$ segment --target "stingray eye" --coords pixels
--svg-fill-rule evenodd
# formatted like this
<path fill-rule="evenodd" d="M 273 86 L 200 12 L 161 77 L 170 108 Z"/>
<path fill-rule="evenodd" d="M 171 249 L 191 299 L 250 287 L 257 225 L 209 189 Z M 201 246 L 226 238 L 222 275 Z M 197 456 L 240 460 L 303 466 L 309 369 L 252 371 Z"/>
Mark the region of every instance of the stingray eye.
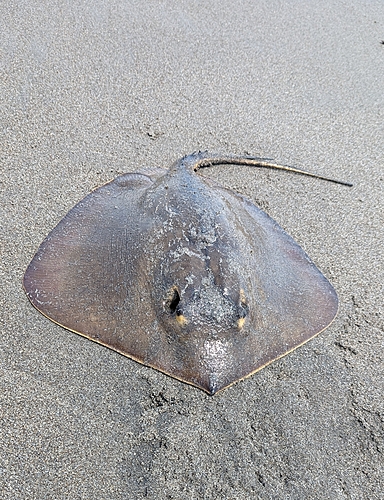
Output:
<path fill-rule="evenodd" d="M 249 311 L 249 306 L 245 303 L 241 303 L 238 308 L 238 314 L 239 318 L 244 318 L 248 315 Z"/>
<path fill-rule="evenodd" d="M 240 289 L 240 303 L 238 307 L 238 317 L 237 324 L 240 329 L 243 327 L 246 318 L 249 312 L 249 308 L 247 299 L 245 295 L 244 290 Z"/>
<path fill-rule="evenodd" d="M 173 286 L 167 293 L 166 300 L 165 298 L 164 304 L 165 308 L 169 310 L 171 314 L 175 313 L 178 305 L 180 301 L 180 295 L 178 290 L 176 286 Z"/>

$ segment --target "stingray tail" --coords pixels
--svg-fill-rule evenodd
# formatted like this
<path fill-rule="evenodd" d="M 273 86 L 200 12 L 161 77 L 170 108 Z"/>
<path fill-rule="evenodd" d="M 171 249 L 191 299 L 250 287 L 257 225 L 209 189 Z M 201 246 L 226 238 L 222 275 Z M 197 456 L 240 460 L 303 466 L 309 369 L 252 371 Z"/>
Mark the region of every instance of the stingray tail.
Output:
<path fill-rule="evenodd" d="M 267 168 L 283 170 L 319 179 L 334 183 L 351 187 L 354 184 L 330 178 L 292 167 L 290 166 L 277 164 L 272 159 L 247 156 L 223 155 L 199 151 L 186 156 L 179 161 L 176 165 L 182 165 L 197 172 L 196 171 L 202 168 L 207 168 L 216 165 L 223 165 L 227 164 L 234 165 L 250 166 L 262 168 Z"/>

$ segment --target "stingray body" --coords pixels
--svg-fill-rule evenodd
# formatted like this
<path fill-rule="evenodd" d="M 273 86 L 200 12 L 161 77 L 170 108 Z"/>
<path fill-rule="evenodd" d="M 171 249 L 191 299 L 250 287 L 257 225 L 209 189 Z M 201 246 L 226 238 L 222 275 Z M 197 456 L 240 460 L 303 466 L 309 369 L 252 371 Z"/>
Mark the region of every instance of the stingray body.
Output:
<path fill-rule="evenodd" d="M 31 303 L 46 316 L 60 325 L 180 380 L 198 387 L 211 394 L 251 374 L 304 343 L 328 326 L 336 315 L 338 303 L 334 289 L 295 241 L 271 218 L 245 198 L 196 173 L 197 169 L 216 163 L 234 163 L 281 168 L 258 158 L 223 157 L 196 152 L 180 160 L 170 168 L 123 175 L 89 194 L 72 209 L 42 243 L 25 274 L 24 286 Z"/>

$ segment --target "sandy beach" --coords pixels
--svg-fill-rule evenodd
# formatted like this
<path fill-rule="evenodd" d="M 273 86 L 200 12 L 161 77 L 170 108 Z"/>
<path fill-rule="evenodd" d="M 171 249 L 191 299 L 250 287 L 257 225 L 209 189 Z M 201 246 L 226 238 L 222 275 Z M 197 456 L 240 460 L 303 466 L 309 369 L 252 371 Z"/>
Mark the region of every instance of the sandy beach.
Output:
<path fill-rule="evenodd" d="M 0 197 L 0 272 L 2 287 L 0 306 L 0 494 L 1 499 L 106 499 L 242 500 L 255 499 L 383 499 L 384 486 L 384 324 L 383 320 L 384 246 L 384 3 L 378 0 L 270 2 L 134 1 L 44 2 L 30 0 L 16 3 L 6 0 L 0 4 Z M 23 273 L 43 239 L 83 196 L 118 175 L 145 167 L 167 167 L 180 157 L 197 150 L 260 156 L 322 175 L 353 183 L 352 188 L 284 172 L 233 166 L 216 166 L 203 174 L 244 195 L 275 219 L 302 247 L 335 288 L 339 297 L 339 313 L 331 326 L 307 344 L 213 397 L 56 325 L 33 308 L 22 289 Z"/>

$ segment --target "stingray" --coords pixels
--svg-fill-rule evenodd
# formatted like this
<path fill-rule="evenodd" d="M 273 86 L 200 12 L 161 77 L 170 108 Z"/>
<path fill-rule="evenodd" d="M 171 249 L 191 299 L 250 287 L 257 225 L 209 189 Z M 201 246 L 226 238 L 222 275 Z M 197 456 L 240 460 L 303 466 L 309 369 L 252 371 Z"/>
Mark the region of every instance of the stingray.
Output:
<path fill-rule="evenodd" d="M 150 169 L 122 175 L 92 192 L 70 210 L 42 243 L 25 273 L 24 288 L 31 303 L 44 315 L 56 323 L 139 362 L 201 389 L 212 395 L 239 380 L 245 378 L 300 346 L 328 327 L 338 312 L 338 299 L 335 290 L 302 249 L 275 221 L 246 198 L 197 173 L 199 169 L 216 164 L 245 165 L 283 169 L 343 184 L 348 184 L 256 157 L 223 156 L 199 152 L 184 157 L 168 169 Z"/>

